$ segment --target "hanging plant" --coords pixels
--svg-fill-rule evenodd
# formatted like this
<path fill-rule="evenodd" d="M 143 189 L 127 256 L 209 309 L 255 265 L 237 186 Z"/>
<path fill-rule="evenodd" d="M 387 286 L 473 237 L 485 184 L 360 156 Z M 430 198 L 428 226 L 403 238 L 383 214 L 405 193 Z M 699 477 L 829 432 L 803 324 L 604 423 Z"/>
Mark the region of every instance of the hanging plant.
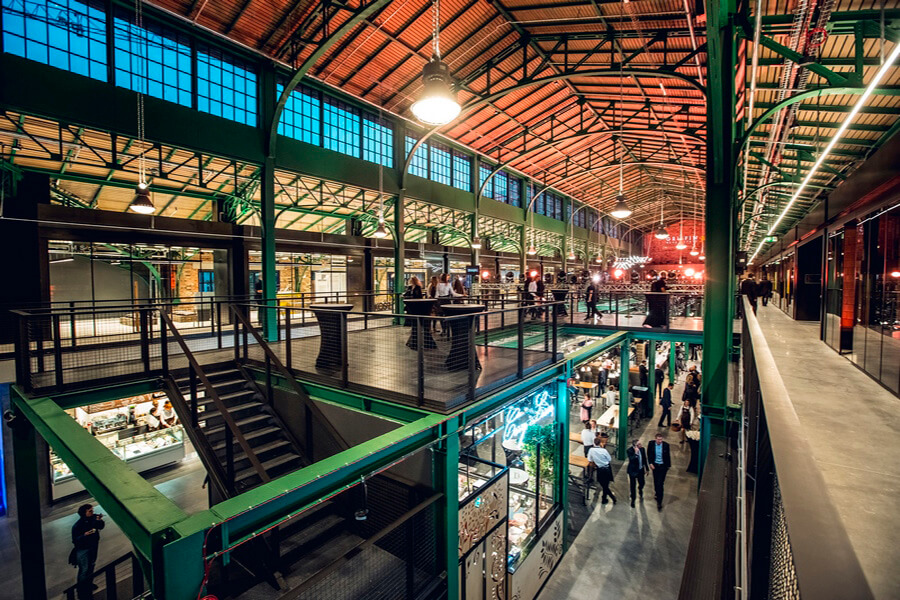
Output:
<path fill-rule="evenodd" d="M 542 482 L 553 482 L 558 455 L 557 446 L 557 431 L 554 423 L 543 425 L 530 425 L 526 430 L 523 437 L 522 445 L 525 452 L 524 461 L 527 472 L 533 477 L 537 470 L 537 447 L 540 443 L 541 453 L 540 478 Z"/>

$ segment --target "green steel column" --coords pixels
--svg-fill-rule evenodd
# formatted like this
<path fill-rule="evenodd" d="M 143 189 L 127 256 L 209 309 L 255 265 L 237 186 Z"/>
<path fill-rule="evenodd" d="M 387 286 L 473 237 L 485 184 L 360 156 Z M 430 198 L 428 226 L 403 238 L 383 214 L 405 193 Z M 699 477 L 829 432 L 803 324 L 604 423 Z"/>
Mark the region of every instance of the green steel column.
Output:
<path fill-rule="evenodd" d="M 568 503 L 569 443 L 570 427 L 568 393 L 566 382 L 571 373 L 567 371 L 566 375 L 558 378 L 556 382 L 556 419 L 561 438 L 558 446 L 559 458 L 558 463 L 560 467 L 556 476 L 555 486 L 559 493 L 560 506 L 567 507 Z M 568 531 L 568 510 L 563 510 L 563 531 Z M 564 552 L 568 547 L 568 536 L 564 536 Z"/>
<path fill-rule="evenodd" d="M 455 599 L 460 597 L 459 564 L 459 510 L 458 471 L 460 446 L 458 433 L 454 427 L 458 425 L 459 418 L 447 422 L 447 429 L 452 432 L 445 438 L 442 449 L 435 451 L 435 458 L 438 463 L 439 483 L 445 496 L 445 500 L 443 504 L 443 518 L 437 522 L 438 531 L 443 530 L 443 545 L 444 551 L 442 555 L 445 561 L 443 567 L 446 571 L 447 591 L 447 598 Z"/>
<path fill-rule="evenodd" d="M 275 207 L 275 153 L 267 153 L 260 172 L 260 198 L 261 256 L 263 283 L 263 293 L 266 305 L 275 306 L 276 301 L 277 283 L 275 252 L 276 248 Z M 270 124 L 274 118 L 274 110 L 277 102 L 276 91 L 276 75 L 274 69 L 270 64 L 266 64 L 260 71 L 260 83 L 262 114 L 261 123 Z M 276 341 L 278 336 L 276 311 L 267 309 L 262 325 L 264 337 L 270 341 Z M 275 144 L 269 144 L 269 148 L 274 150 Z"/>
<path fill-rule="evenodd" d="M 655 411 L 656 399 L 655 391 L 656 387 L 656 340 L 650 340 L 649 342 L 648 371 L 648 380 L 649 392 L 646 401 L 650 402 L 650 417 L 652 418 Z"/>
<path fill-rule="evenodd" d="M 617 459 L 624 460 L 626 455 L 628 414 L 628 409 L 630 404 L 629 397 L 629 380 L 630 340 L 627 340 L 621 344 L 620 359 L 619 400 L 619 416 L 617 446 Z"/>
<path fill-rule="evenodd" d="M 568 237 L 564 234 L 563 238 L 562 249 L 562 256 L 561 260 L 563 273 L 568 273 L 568 245 L 569 247 Z"/>
<path fill-rule="evenodd" d="M 669 341 L 669 352 L 670 354 L 668 364 L 669 362 L 669 382 L 674 383 L 676 379 L 676 345 L 675 341 Z"/>
<path fill-rule="evenodd" d="M 268 306 L 275 306 L 275 302 L 277 290 L 277 280 L 275 254 L 276 245 L 275 234 L 275 207 L 274 158 L 266 158 L 261 171 L 261 254 L 264 302 Z M 276 341 L 278 336 L 276 310 L 266 310 L 263 325 L 263 330 L 265 337 L 268 341 Z"/>
<path fill-rule="evenodd" d="M 405 290 L 405 250 L 404 246 L 405 228 L 405 192 L 401 191 L 398 195 L 394 207 L 394 291 L 396 294 L 395 314 L 402 314 L 404 310 L 402 295 Z"/>
<path fill-rule="evenodd" d="M 24 543 L 20 543 L 23 598 L 38 600 L 46 600 L 47 596 L 44 563 L 40 492 L 38 476 L 38 459 L 34 426 L 17 410 L 16 417 L 11 429 L 13 434 L 13 453 L 15 476 L 15 489 L 19 538 Z"/>
<path fill-rule="evenodd" d="M 707 4 L 708 78 L 707 145 L 707 185 L 705 235 L 706 273 L 703 348 L 703 369 L 702 394 L 705 418 L 712 420 L 709 430 L 714 435 L 723 435 L 727 400 L 729 355 L 731 350 L 733 321 L 734 224 L 733 211 L 734 202 L 735 130 L 735 39 L 734 22 L 736 9 L 734 0 L 713 0 Z M 700 444 L 709 444 L 706 438 Z"/>

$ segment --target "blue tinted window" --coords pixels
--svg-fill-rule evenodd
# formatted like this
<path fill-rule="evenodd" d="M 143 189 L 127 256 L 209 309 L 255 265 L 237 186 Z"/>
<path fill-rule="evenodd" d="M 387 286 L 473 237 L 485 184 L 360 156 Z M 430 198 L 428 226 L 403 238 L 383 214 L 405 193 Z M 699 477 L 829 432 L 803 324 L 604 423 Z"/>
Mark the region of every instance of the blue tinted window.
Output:
<path fill-rule="evenodd" d="M 315 90 L 304 86 L 297 86 L 290 94 L 281 115 L 278 130 L 279 134 L 308 143 L 321 146 L 321 105 L 319 93 Z M 280 82 L 277 86 L 277 93 L 279 98 L 285 87 Z"/>
<path fill-rule="evenodd" d="M 452 154 L 453 166 L 453 186 L 464 191 L 471 192 L 472 164 L 472 158 L 461 152 L 454 150 Z"/>
<path fill-rule="evenodd" d="M 509 202 L 512 206 L 521 207 L 521 180 L 515 177 L 510 176 L 508 180 L 508 186 Z"/>
<path fill-rule="evenodd" d="M 525 207 L 531 209 L 529 210 L 535 211 L 535 207 L 531 203 L 533 198 L 534 192 L 534 186 L 533 182 L 527 182 L 525 185 Z"/>
<path fill-rule="evenodd" d="M 479 166 L 479 185 L 483 185 L 492 171 L 492 167 L 481 164 Z M 493 198 L 494 194 L 494 178 L 489 180 L 482 193 L 482 197 Z"/>
<path fill-rule="evenodd" d="M 393 167 L 393 132 L 390 121 L 366 113 L 363 117 L 363 159 L 378 164 L 388 167 Z"/>
<path fill-rule="evenodd" d="M 210 270 L 198 270 L 198 276 L 199 292 L 214 292 L 214 271 Z"/>
<path fill-rule="evenodd" d="M 3 47 L 4 51 L 55 67 L 103 81 L 107 80 L 106 41 L 106 15 L 101 2 L 80 2 L 72 0 L 3 0 L 2 9 L 3 35 Z"/>
<path fill-rule="evenodd" d="M 451 153 L 450 148 L 438 142 L 431 142 L 430 147 L 430 177 L 432 180 L 442 184 L 451 185 Z"/>
<path fill-rule="evenodd" d="M 119 11 L 115 19 L 115 84 L 135 91 L 190 107 L 192 94 L 191 85 L 191 53 L 188 37 L 154 23 L 146 23 L 142 29 L 134 23 L 132 15 Z"/>
<path fill-rule="evenodd" d="M 508 175 L 502 171 L 495 174 L 493 179 L 494 187 L 494 199 L 500 202 L 507 203 L 509 202 L 508 193 Z"/>
<path fill-rule="evenodd" d="M 337 100 L 325 96 L 323 104 L 323 146 L 328 149 L 359 158 L 361 143 L 361 132 L 360 115 L 357 109 Z"/>
<path fill-rule="evenodd" d="M 409 170 L 410 174 L 425 178 L 428 178 L 428 143 L 426 142 L 419 146 L 412 158 Z M 418 139 L 407 134 L 405 137 L 405 154 L 408 156 Z"/>
<path fill-rule="evenodd" d="M 199 45 L 197 51 L 197 108 L 201 111 L 249 125 L 256 125 L 257 118 L 257 76 L 249 64 L 227 55 L 215 48 Z"/>

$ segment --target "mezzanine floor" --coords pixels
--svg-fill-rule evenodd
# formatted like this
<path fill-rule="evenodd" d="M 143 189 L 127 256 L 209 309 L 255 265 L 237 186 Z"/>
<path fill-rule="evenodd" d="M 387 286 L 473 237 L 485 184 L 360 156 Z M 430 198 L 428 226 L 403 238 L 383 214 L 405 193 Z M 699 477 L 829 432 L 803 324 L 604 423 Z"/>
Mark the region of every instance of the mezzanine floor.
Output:
<path fill-rule="evenodd" d="M 900 521 L 897 517 L 897 508 L 900 503 L 900 473 L 893 458 L 900 453 L 900 400 L 843 357 L 818 339 L 819 322 L 794 321 L 774 306 L 760 307 L 758 315 L 762 329 L 819 467 L 857 555 L 876 598 L 891 599 L 900 598 L 900 571 L 896 566 L 900 556 Z"/>

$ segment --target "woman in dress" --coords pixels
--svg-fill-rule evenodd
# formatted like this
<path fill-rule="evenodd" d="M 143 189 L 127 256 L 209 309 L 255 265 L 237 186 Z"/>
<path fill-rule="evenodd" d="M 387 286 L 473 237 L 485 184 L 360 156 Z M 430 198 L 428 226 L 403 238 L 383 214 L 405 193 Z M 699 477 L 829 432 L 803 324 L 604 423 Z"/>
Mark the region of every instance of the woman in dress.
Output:
<path fill-rule="evenodd" d="M 667 293 L 666 278 L 660 273 L 651 285 L 650 292 L 646 294 L 648 309 L 648 314 L 643 324 L 644 327 L 665 327 L 667 323 Z"/>

